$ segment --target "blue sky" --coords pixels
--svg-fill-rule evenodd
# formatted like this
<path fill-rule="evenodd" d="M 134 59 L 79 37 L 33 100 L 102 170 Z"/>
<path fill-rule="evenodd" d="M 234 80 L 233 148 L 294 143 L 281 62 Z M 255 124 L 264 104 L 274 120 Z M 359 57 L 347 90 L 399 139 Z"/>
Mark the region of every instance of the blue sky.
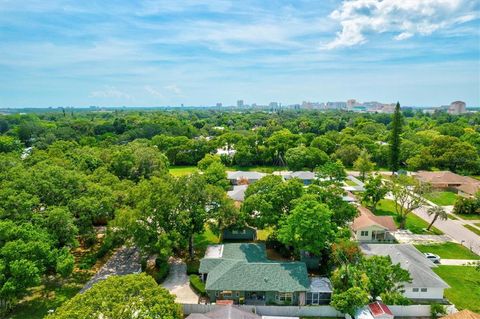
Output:
<path fill-rule="evenodd" d="M 480 0 L 370 0 L 266 1 L 188 0 L 184 1 L 136 0 L 81 0 L 0 0 L 0 107 L 119 105 L 135 106 L 186 105 L 214 105 L 217 101 L 229 106 L 242 98 L 247 103 L 266 104 L 273 100 L 288 104 L 309 101 L 344 101 L 352 97 L 362 101 L 400 102 L 404 105 L 436 106 L 463 99 L 470 106 L 480 106 Z"/>

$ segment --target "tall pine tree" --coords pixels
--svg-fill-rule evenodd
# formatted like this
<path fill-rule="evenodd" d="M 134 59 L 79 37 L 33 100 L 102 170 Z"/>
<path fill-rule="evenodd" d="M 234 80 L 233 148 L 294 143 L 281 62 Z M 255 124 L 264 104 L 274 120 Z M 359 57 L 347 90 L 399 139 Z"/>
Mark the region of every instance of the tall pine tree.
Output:
<path fill-rule="evenodd" d="M 390 142 L 390 167 L 392 171 L 392 174 L 399 170 L 400 161 L 400 145 L 401 143 L 400 136 L 402 129 L 402 116 L 399 102 L 397 102 L 393 116 L 392 131 Z"/>

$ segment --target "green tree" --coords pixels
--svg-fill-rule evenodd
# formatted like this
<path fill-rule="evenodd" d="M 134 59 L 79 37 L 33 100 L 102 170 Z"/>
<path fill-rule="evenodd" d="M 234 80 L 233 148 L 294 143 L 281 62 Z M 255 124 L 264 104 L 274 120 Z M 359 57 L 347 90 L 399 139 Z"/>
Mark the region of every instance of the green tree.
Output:
<path fill-rule="evenodd" d="M 86 319 L 93 318 L 116 319 L 129 319 L 133 318 L 144 319 L 154 318 L 171 319 L 183 319 L 183 314 L 180 305 L 175 303 L 175 297 L 155 282 L 153 278 L 145 274 L 133 274 L 135 275 L 117 276 L 112 276 L 96 284 L 86 292 L 78 294 L 58 308 L 54 313 L 47 316 L 46 319 Z"/>
<path fill-rule="evenodd" d="M 359 156 L 361 152 L 361 149 L 357 146 L 353 144 L 348 144 L 340 146 L 337 150 L 336 150 L 333 157 L 339 160 L 347 167 L 352 167 L 353 164 Z"/>
<path fill-rule="evenodd" d="M 399 170 L 400 164 L 400 151 L 401 139 L 400 135 L 402 132 L 403 121 L 400 106 L 401 105 L 397 102 L 393 116 L 392 123 L 392 128 L 390 140 L 390 167 L 393 174 Z"/>
<path fill-rule="evenodd" d="M 370 175 L 367 179 L 364 186 L 365 190 L 362 195 L 362 201 L 373 211 L 375 211 L 378 202 L 385 197 L 389 190 L 387 186 L 383 184 L 381 175 L 375 175 L 377 176 Z"/>
<path fill-rule="evenodd" d="M 78 230 L 75 224 L 74 219 L 68 208 L 64 207 L 51 207 L 44 212 L 44 219 L 43 223 L 45 228 L 54 239 L 56 243 L 57 247 L 65 247 L 63 246 L 73 247 L 77 245 L 76 237 Z"/>
<path fill-rule="evenodd" d="M 363 260 L 361 267 L 368 276 L 369 280 L 369 292 L 373 299 L 380 296 L 383 293 L 389 293 L 400 292 L 403 288 L 403 283 L 412 281 L 411 280 L 409 272 L 401 267 L 400 264 L 392 264 L 391 260 L 389 256 L 372 256 Z"/>
<path fill-rule="evenodd" d="M 216 163 L 221 164 L 221 160 L 219 156 L 218 155 L 206 154 L 204 158 L 197 163 L 197 165 L 198 169 L 202 171 L 206 171 L 208 167 L 209 167 L 214 163 Z"/>
<path fill-rule="evenodd" d="M 342 183 L 345 179 L 347 175 L 344 166 L 341 161 L 338 160 L 334 162 L 332 161 L 328 162 L 323 165 L 319 166 L 316 170 L 316 174 L 317 178 L 322 179 L 328 179 L 329 182 L 334 183 Z"/>
<path fill-rule="evenodd" d="M 208 166 L 204 171 L 204 175 L 205 179 L 208 183 L 212 185 L 217 186 L 225 190 L 228 190 L 230 186 L 230 183 L 227 177 L 226 169 L 224 165 L 218 162 L 214 162 Z"/>
<path fill-rule="evenodd" d="M 395 177 L 388 183 L 388 187 L 394 199 L 395 205 L 396 216 L 399 223 L 399 228 L 404 230 L 407 216 L 415 209 L 420 208 L 424 201 L 422 196 L 429 192 L 430 188 L 428 184 L 419 182 L 418 180 L 408 176 L 400 175 Z"/>
<path fill-rule="evenodd" d="M 441 220 L 446 220 L 448 219 L 448 215 L 446 211 L 440 206 L 433 206 L 428 209 L 426 213 L 430 216 L 434 215 L 432 220 L 427 228 L 428 232 L 439 217 L 440 219 Z"/>
<path fill-rule="evenodd" d="M 363 149 L 360 154 L 356 161 L 354 163 L 354 169 L 359 171 L 361 180 L 365 182 L 366 175 L 373 170 L 375 166 L 370 159 L 371 158 L 370 154 L 365 150 L 367 149 Z"/>
<path fill-rule="evenodd" d="M 332 297 L 331 304 L 335 309 L 343 313 L 349 314 L 353 319 L 357 310 L 357 309 L 361 308 L 366 305 L 369 301 L 369 297 L 367 292 L 358 287 L 353 287 L 343 292 L 338 293 L 334 293 Z"/>
<path fill-rule="evenodd" d="M 299 146 L 297 147 L 288 149 L 285 155 L 285 160 L 289 169 L 296 171 L 302 170 L 305 168 L 312 169 L 327 162 L 329 159 L 328 155 L 324 152 L 316 148 L 312 147 Z"/>
<path fill-rule="evenodd" d="M 320 255 L 320 253 L 334 241 L 336 234 L 336 225 L 331 222 L 332 213 L 327 206 L 313 200 L 304 200 L 300 199 L 298 205 L 280 222 L 280 226 L 278 230 L 278 239 L 285 245 L 293 246 L 297 253 L 303 250 L 307 251 L 316 255 Z"/>

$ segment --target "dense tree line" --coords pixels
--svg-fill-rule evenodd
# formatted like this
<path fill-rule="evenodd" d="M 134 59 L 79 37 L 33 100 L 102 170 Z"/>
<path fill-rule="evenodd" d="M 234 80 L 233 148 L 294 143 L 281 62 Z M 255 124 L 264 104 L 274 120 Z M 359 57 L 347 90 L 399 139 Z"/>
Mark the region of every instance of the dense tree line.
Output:
<path fill-rule="evenodd" d="M 131 111 L 99 112 L 78 112 L 67 115 L 60 113 L 9 115 L 0 117 L 0 153 L 18 150 L 25 146 L 33 146 L 39 149 L 45 149 L 56 141 L 75 142 L 83 146 L 100 146 L 123 145 L 138 139 L 146 139 L 150 145 L 155 145 L 168 158 L 170 165 L 194 165 L 207 154 L 220 147 L 225 147 L 237 151 L 233 156 L 224 156 L 223 161 L 225 165 L 249 166 L 254 165 L 286 165 L 293 169 L 313 168 L 326 162 L 328 158 L 339 159 L 347 167 L 352 167 L 363 151 L 368 154 L 377 167 L 389 167 L 398 162 L 393 169 L 448 169 L 460 173 L 473 174 L 479 172 L 480 118 L 478 114 L 455 116 L 440 112 L 433 114 L 424 114 L 420 112 L 405 111 L 394 117 L 388 114 L 364 114 L 349 112 L 288 111 L 273 112 L 247 111 L 242 113 L 214 110 L 191 110 L 187 111 L 173 111 L 139 112 Z"/>

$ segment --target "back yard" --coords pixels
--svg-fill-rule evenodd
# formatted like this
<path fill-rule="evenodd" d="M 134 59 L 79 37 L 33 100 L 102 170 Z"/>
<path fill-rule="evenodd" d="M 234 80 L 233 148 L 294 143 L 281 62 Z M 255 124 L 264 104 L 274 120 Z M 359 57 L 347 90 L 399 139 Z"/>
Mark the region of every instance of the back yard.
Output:
<path fill-rule="evenodd" d="M 440 266 L 432 269 L 452 287 L 445 290 L 445 296 L 453 303 L 454 303 L 459 310 L 464 309 L 468 309 L 475 312 L 480 312 L 480 272 L 473 267 L 465 266 Z"/>

